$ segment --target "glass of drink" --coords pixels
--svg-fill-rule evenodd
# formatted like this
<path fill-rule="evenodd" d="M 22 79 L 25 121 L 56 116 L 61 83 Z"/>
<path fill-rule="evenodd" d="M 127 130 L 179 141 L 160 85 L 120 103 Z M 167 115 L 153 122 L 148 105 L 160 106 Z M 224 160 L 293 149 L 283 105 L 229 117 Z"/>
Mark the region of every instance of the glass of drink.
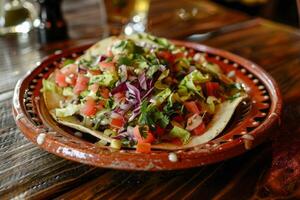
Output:
<path fill-rule="evenodd" d="M 112 35 L 116 35 L 122 33 L 122 32 L 128 35 L 138 32 L 144 32 L 146 28 L 148 12 L 149 8 L 150 0 L 104 0 L 105 5 L 107 17 L 107 21 Z"/>
<path fill-rule="evenodd" d="M 34 20 L 38 17 L 37 16 L 36 10 L 33 4 L 29 2 L 22 0 L 0 0 L 0 35 L 3 35 L 9 33 L 26 33 L 30 31 L 32 29 Z"/>

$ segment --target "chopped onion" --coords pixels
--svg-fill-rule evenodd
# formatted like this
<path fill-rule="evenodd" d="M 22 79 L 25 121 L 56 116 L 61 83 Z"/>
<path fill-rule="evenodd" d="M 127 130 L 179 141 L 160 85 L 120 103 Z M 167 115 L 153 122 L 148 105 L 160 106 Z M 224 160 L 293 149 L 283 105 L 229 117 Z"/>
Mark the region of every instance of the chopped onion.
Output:
<path fill-rule="evenodd" d="M 142 73 L 138 76 L 138 79 L 140 86 L 143 90 L 147 90 L 147 85 L 145 73 L 144 72 Z"/>
<path fill-rule="evenodd" d="M 125 139 L 129 140 L 133 144 L 137 142 L 133 132 L 133 127 L 129 126 L 127 127 L 127 131 L 123 129 L 122 132 L 118 132 L 120 133 L 116 136 L 112 138 L 116 139 L 120 139 L 118 140 Z"/>
<path fill-rule="evenodd" d="M 166 66 L 164 65 L 159 65 L 159 70 L 163 72 L 164 71 L 166 70 Z"/>
<path fill-rule="evenodd" d="M 127 110 L 125 111 L 130 110 L 128 109 L 132 106 L 129 104 L 120 104 L 120 106 L 119 107 L 123 110 Z"/>
<path fill-rule="evenodd" d="M 118 69 L 121 78 L 121 82 L 125 82 L 127 79 L 128 78 L 127 69 L 126 65 L 122 65 L 119 67 L 119 71 Z"/>
<path fill-rule="evenodd" d="M 156 103 L 155 99 L 152 98 L 148 101 L 151 103 Z"/>
<path fill-rule="evenodd" d="M 199 126 L 203 122 L 202 118 L 203 117 L 198 114 L 194 114 L 194 115 L 189 118 L 188 117 L 186 129 L 189 131 L 191 131 Z"/>
<path fill-rule="evenodd" d="M 127 127 L 127 132 L 128 134 L 133 136 L 134 134 L 134 128 L 130 126 Z"/>
<path fill-rule="evenodd" d="M 197 62 L 201 60 L 203 60 L 203 55 L 199 54 L 201 53 L 197 53 L 193 56 L 193 60 Z"/>
<path fill-rule="evenodd" d="M 140 113 L 140 107 L 137 111 L 133 112 L 129 119 L 128 118 L 128 122 L 130 122 L 134 120 Z"/>
<path fill-rule="evenodd" d="M 123 118 L 120 114 L 116 112 L 112 112 L 111 114 L 111 118 Z"/>
<path fill-rule="evenodd" d="M 235 78 L 236 76 L 236 74 L 234 70 L 230 71 L 227 75 L 228 78 Z"/>
<path fill-rule="evenodd" d="M 143 95 L 142 99 L 144 99 L 149 96 L 149 94 L 153 91 L 154 87 L 151 88 L 146 92 L 147 93 Z"/>

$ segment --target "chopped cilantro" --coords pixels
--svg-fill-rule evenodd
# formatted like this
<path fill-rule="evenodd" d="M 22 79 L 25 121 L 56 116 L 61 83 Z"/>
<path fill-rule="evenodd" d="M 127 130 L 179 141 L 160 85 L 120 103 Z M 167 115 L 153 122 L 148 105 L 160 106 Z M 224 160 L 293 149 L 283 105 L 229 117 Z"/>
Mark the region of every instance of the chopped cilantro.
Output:
<path fill-rule="evenodd" d="M 63 61 L 62 66 L 62 67 L 66 66 L 70 64 L 73 64 L 75 61 L 71 59 L 67 59 Z"/>
<path fill-rule="evenodd" d="M 158 122 L 159 123 L 161 127 L 165 128 L 169 123 L 169 117 L 163 113 L 164 112 L 159 111 L 157 107 L 153 106 L 153 104 L 147 105 L 148 103 L 145 101 L 143 101 L 141 107 L 141 114 L 138 121 L 139 121 L 140 124 L 147 125 L 151 128 L 155 128 L 155 126 Z"/>
<path fill-rule="evenodd" d="M 134 61 L 127 56 L 121 56 L 120 58 L 119 56 L 118 63 L 120 65 L 122 65 L 131 66 L 133 62 Z"/>
<path fill-rule="evenodd" d="M 228 96 L 228 100 L 232 101 L 231 102 L 235 99 L 241 96 L 241 93 L 237 93 L 233 95 L 229 97 Z"/>

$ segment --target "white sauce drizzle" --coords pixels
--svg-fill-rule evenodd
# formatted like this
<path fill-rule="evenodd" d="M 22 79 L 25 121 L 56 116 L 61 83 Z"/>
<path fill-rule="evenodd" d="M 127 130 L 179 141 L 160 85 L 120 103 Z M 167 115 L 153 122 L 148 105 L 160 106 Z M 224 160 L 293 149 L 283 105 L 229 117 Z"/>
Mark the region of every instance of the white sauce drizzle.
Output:
<path fill-rule="evenodd" d="M 16 117 L 16 119 L 17 121 L 24 117 L 24 114 L 23 113 L 19 113 Z"/>
<path fill-rule="evenodd" d="M 178 160 L 177 154 L 173 152 L 172 152 L 170 153 L 169 153 L 168 157 L 169 161 L 173 162 L 177 162 Z"/>
<path fill-rule="evenodd" d="M 40 133 L 36 139 L 38 145 L 42 145 L 44 143 L 46 135 L 45 133 Z"/>

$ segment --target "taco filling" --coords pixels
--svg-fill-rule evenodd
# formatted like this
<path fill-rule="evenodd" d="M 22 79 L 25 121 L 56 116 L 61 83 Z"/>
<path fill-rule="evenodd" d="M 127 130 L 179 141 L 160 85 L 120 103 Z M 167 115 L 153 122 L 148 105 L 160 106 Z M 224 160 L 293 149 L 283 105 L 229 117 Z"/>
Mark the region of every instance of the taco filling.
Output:
<path fill-rule="evenodd" d="M 169 150 L 189 148 L 210 141 L 220 134 L 227 125 L 237 106 L 247 95 L 239 83 L 235 82 L 234 77 L 225 75 L 218 65 L 208 62 L 203 54 L 182 46 L 176 46 L 166 39 L 157 37 L 147 34 L 139 34 L 131 36 L 110 37 L 99 42 L 86 51 L 84 55 L 75 60 L 65 60 L 48 78 L 43 80 L 43 94 L 46 106 L 52 116 L 57 122 L 95 136 L 100 139 L 97 144 L 119 149 L 124 147 L 135 148 L 139 152 L 147 153 L 154 149 L 164 149 Z"/>

